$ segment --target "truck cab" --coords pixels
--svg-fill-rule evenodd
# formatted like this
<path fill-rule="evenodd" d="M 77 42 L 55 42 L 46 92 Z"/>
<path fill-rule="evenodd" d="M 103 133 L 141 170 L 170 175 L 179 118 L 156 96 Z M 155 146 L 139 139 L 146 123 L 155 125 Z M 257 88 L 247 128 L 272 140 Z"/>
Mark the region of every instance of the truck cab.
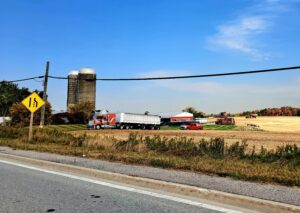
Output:
<path fill-rule="evenodd" d="M 116 115 L 117 114 L 113 113 L 104 114 L 97 112 L 93 114 L 93 115 L 89 120 L 88 125 L 88 129 L 93 129 L 116 128 Z"/>

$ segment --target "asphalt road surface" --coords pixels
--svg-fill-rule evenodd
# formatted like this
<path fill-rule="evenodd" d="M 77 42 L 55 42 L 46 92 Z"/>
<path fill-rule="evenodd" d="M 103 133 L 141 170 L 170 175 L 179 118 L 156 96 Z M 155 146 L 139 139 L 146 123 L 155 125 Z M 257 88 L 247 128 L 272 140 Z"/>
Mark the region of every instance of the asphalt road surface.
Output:
<path fill-rule="evenodd" d="M 207 212 L 219 212 L 218 210 L 184 203 L 140 193 L 97 184 L 86 181 L 40 171 L 0 162 L 0 213 L 7 213 L 42 212 L 119 212 Z"/>

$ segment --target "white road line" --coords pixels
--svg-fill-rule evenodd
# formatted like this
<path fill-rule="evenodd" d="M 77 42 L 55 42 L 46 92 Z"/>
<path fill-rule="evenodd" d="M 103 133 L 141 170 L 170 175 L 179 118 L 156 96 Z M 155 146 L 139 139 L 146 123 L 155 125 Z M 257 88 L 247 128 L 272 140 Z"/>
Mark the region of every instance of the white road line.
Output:
<path fill-rule="evenodd" d="M 104 186 L 127 191 L 155 197 L 177 202 L 190 205 L 201 207 L 203 208 L 221 212 L 226 213 L 242 213 L 239 211 L 233 210 L 208 204 L 203 203 L 186 199 L 168 195 L 166 195 L 154 192 L 138 189 L 132 187 L 128 187 L 114 184 L 102 181 L 95 180 L 87 178 L 69 174 L 61 172 L 53 171 L 36 167 L 21 164 L 8 161 L 4 160 L 0 160 L 0 163 L 2 163 L 16 166 L 33 170 L 42 172 L 61 176 L 77 180 L 79 180 Z"/>

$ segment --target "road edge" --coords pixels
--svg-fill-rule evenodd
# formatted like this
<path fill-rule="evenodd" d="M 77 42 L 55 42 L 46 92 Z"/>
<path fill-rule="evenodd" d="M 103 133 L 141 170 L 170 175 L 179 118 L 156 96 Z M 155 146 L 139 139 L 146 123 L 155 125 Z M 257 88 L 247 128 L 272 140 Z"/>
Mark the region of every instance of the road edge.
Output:
<path fill-rule="evenodd" d="M 0 153 L 0 159 L 5 160 L 17 161 L 34 166 L 43 167 L 41 166 L 46 166 L 51 169 L 63 171 L 82 175 L 86 175 L 97 178 L 106 179 L 106 180 L 120 182 L 131 185 L 158 190 L 162 190 L 170 193 L 174 193 L 185 196 L 214 201 L 229 205 L 265 212 L 271 212 L 275 213 L 286 212 L 300 212 L 300 206 L 291 205 L 267 200 L 240 195 L 233 194 L 219 191 L 200 188 L 186 185 L 163 181 L 140 177 L 136 177 L 123 174 L 116 173 L 104 171 L 88 168 L 65 164 L 42 160 L 35 159 L 8 154 Z"/>

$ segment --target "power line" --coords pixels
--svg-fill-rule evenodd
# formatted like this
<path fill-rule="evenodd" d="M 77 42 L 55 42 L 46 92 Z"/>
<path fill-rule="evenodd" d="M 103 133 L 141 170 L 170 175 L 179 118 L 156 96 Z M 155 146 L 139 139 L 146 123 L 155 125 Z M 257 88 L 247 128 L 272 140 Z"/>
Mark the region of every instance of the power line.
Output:
<path fill-rule="evenodd" d="M 39 76 L 27 78 L 15 80 L 8 81 L 4 80 L 3 82 L 7 82 L 11 83 L 20 82 L 32 80 L 44 78 L 44 74 L 43 76 Z"/>
<path fill-rule="evenodd" d="M 300 69 L 300 66 L 292 66 L 294 67 L 289 67 L 277 68 L 260 70 L 246 71 L 237 72 L 221 73 L 210 74 L 194 75 L 178 76 L 158 77 L 154 77 L 134 78 L 98 78 L 95 80 L 104 81 L 131 81 L 150 80 L 162 80 L 175 79 L 194 78 L 199 78 L 212 77 L 223 76 L 238 75 L 251 74 L 260 73 L 275 72 L 289 70 L 293 70 Z M 61 77 L 53 76 L 49 76 L 49 78 L 58 79 L 68 79 L 68 77 Z"/>
<path fill-rule="evenodd" d="M 226 76 L 237 75 L 254 74 L 261 73 L 276 72 L 289 70 L 293 70 L 300 69 L 300 66 L 294 66 L 292 67 L 275 68 L 271 69 L 256 70 L 248 71 L 235 72 L 221 73 L 209 74 L 195 75 L 175 76 L 158 77 L 154 77 L 134 78 L 98 78 L 95 80 L 104 81 L 132 81 L 153 80 L 163 80 L 178 79 L 199 78 L 211 77 Z M 4 81 L 7 82 L 18 82 L 31 80 L 36 79 L 43 78 L 46 76 L 42 75 L 44 76 L 40 76 L 22 79 L 10 81 Z M 53 76 L 47 76 L 52 79 L 56 79 L 65 80 L 69 79 L 69 77 Z M 85 80 L 89 80 L 91 79 L 87 79 Z"/>
<path fill-rule="evenodd" d="M 261 70 L 247 71 L 238 72 L 220 73 L 213 74 L 193 75 L 179 76 L 159 77 L 155 77 L 135 78 L 103 78 L 97 79 L 95 80 L 108 81 L 122 81 L 141 80 L 162 80 L 175 79 L 194 78 L 214 77 L 221 76 L 237 75 L 252 74 L 259 73 L 274 72 L 287 70 L 291 70 L 300 69 L 300 66 L 296 66 L 294 67 L 290 67 L 278 68 Z"/>

